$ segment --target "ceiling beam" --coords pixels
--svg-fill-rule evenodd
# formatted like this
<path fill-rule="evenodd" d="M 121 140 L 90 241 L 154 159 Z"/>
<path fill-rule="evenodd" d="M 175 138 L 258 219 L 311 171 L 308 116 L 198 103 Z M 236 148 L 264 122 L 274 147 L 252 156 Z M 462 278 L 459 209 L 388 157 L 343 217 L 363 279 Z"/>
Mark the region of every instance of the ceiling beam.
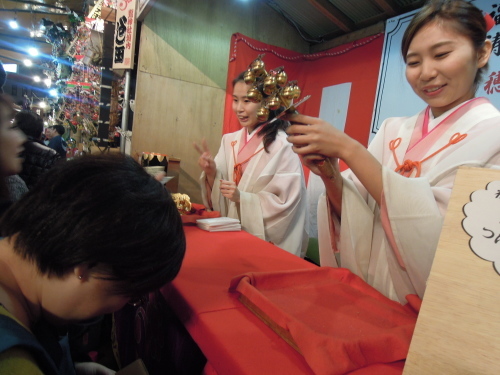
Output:
<path fill-rule="evenodd" d="M 39 50 L 39 55 L 35 56 L 31 56 L 28 52 L 28 51 L 23 48 L 17 47 L 11 47 L 5 44 L 6 43 L 1 43 L 0 46 L 0 51 L 3 51 L 3 53 L 7 52 L 7 54 L 12 56 L 17 55 L 14 57 L 21 56 L 21 58 L 28 58 L 32 60 L 43 60 L 52 59 L 50 52 L 48 53 L 44 50 Z"/>
<path fill-rule="evenodd" d="M 71 11 L 81 16 L 83 13 L 82 11 L 78 11 L 70 9 L 68 6 L 65 6 L 61 7 L 49 4 L 34 1 L 24 0 L 5 0 L 11 2 L 18 3 L 22 3 L 31 5 L 44 8 L 48 8 L 57 10 L 61 10 L 65 13 L 67 13 Z"/>
<path fill-rule="evenodd" d="M 385 13 L 387 15 L 391 17 L 396 16 L 397 14 L 396 10 L 388 1 L 384 0 L 373 0 Z"/>
<path fill-rule="evenodd" d="M 9 58 L 12 60 L 16 60 L 23 61 L 26 59 L 30 59 L 33 61 L 34 58 L 28 54 L 21 51 L 19 51 L 12 49 L 6 48 L 2 46 L 1 48 L 0 46 L 0 52 L 4 58 Z"/>
<path fill-rule="evenodd" d="M 351 32 L 356 29 L 355 24 L 338 9 L 331 4 L 328 0 L 308 0 L 308 2 L 321 12 L 325 16 L 334 23 L 342 30 L 347 33 Z"/>
<path fill-rule="evenodd" d="M 0 53 L 0 58 L 5 60 L 6 59 L 13 61 L 19 64 L 20 64 L 24 63 L 20 60 L 18 59 L 15 59 L 11 57 L 5 55 L 1 55 Z"/>
<path fill-rule="evenodd" d="M 0 12 L 5 12 L 24 13 L 43 14 L 57 16 L 62 16 L 66 15 L 67 16 L 71 14 L 71 10 L 70 12 L 61 13 L 42 11 L 33 10 L 29 10 L 10 8 L 0 8 Z"/>
<path fill-rule="evenodd" d="M 14 34 L 10 34 L 0 33 L 0 39 L 1 37 L 4 42 L 5 38 L 8 38 L 25 40 L 32 42 L 41 43 L 45 45 L 48 43 L 44 40 L 40 40 L 39 38 L 32 37 L 34 38 L 21 36 Z M 1 40 L 0 42 L 0 46 L 2 44 Z"/>
<path fill-rule="evenodd" d="M 22 3 L 39 6 L 40 7 L 50 8 L 55 9 L 67 11 L 66 7 L 60 7 L 44 3 L 37 2 L 33 1 L 25 0 L 16 0 L 13 2 L 18 3 Z M 8 1 L 10 0 L 6 0 Z"/>

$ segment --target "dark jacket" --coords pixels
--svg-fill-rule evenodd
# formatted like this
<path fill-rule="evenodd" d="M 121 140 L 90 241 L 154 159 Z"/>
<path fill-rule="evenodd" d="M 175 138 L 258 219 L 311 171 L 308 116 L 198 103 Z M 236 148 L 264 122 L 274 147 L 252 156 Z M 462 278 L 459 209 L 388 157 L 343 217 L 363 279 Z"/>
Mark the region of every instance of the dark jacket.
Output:
<path fill-rule="evenodd" d="M 57 152 L 61 157 L 62 158 L 66 158 L 67 144 L 65 140 L 63 139 L 61 135 L 58 135 L 49 140 L 49 142 L 47 146 L 57 151 Z"/>
<path fill-rule="evenodd" d="M 24 145 L 25 150 L 22 155 L 24 159 L 21 173 L 18 174 L 25 182 L 29 189 L 33 187 L 41 175 L 42 174 L 53 166 L 55 162 L 61 159 L 58 152 L 42 144 L 41 141 L 38 141 L 28 136 L 28 140 Z"/>

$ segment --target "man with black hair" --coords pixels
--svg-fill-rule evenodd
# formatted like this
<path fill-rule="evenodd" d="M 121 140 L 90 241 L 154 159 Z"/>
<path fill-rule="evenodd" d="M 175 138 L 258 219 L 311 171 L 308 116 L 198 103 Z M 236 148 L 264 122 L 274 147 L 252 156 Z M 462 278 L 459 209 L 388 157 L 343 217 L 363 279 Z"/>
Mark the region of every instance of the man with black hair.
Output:
<path fill-rule="evenodd" d="M 25 182 L 28 188 L 31 189 L 42 174 L 52 167 L 56 161 L 60 160 L 60 156 L 58 152 L 53 149 L 46 146 L 42 143 L 41 138 L 43 131 L 43 119 L 34 112 L 24 110 L 17 113 L 14 118 L 15 124 L 20 130 L 24 132 L 28 139 L 24 144 L 24 150 L 22 154 L 23 162 L 22 171 L 18 174 Z"/>
<path fill-rule="evenodd" d="M 87 322 L 96 317 L 119 310 L 127 303 L 135 304 L 143 296 L 157 290 L 174 279 L 179 271 L 185 252 L 186 243 L 181 218 L 170 193 L 130 156 L 116 155 L 90 155 L 79 157 L 64 163 L 58 163 L 40 178 L 39 183 L 5 213 L 1 219 L 0 260 L 0 374 L 75 374 L 75 365 L 70 357 L 67 337 L 60 338 L 61 331 L 68 323 Z M 77 363 L 76 374 L 115 374 L 96 363 Z"/>
<path fill-rule="evenodd" d="M 56 151 L 62 158 L 66 158 L 67 143 L 62 137 L 65 132 L 64 126 L 60 125 L 54 125 L 49 127 L 46 131 L 46 136 L 49 141 L 48 146 Z"/>

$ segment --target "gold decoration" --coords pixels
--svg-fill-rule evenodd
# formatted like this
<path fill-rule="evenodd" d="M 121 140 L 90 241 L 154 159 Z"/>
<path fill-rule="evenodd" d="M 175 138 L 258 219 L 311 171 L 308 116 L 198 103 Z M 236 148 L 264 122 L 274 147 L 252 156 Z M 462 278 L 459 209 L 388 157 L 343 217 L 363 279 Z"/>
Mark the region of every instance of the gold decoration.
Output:
<path fill-rule="evenodd" d="M 244 80 L 246 84 L 250 84 L 254 82 L 255 82 L 256 78 L 254 72 L 252 71 L 246 71 L 244 75 Z"/>
<path fill-rule="evenodd" d="M 267 73 L 265 70 L 265 63 L 261 60 L 260 56 L 252 62 L 250 68 L 254 73 L 256 77 L 259 77 L 267 75 Z"/>
<path fill-rule="evenodd" d="M 267 107 L 271 110 L 278 110 L 281 104 L 281 102 L 277 95 L 274 95 L 267 98 Z"/>
<path fill-rule="evenodd" d="M 250 101 L 261 104 L 257 111 L 257 117 L 259 122 L 264 122 L 268 121 L 270 110 L 278 111 L 282 106 L 284 110 L 276 116 L 283 115 L 283 111 L 293 113 L 297 111 L 295 107 L 309 99 L 310 95 L 303 98 L 294 104 L 292 100 L 300 98 L 301 90 L 296 81 L 289 81 L 287 74 L 282 66 L 271 70 L 267 74 L 262 57 L 265 55 L 259 55 L 249 66 L 244 75 L 244 82 L 252 85 L 247 93 L 247 97 Z M 321 174 L 330 179 L 335 179 L 335 169 L 331 162 L 328 158 L 324 157 L 316 162 Z"/>
<path fill-rule="evenodd" d="M 288 79 L 287 73 L 283 70 L 282 70 L 278 72 L 276 76 L 277 82 L 277 84 L 282 86 L 286 84 Z"/>
<path fill-rule="evenodd" d="M 179 214 L 183 215 L 186 214 L 190 213 L 192 208 L 192 205 L 190 201 L 190 197 L 187 194 L 175 193 L 171 195 L 177 207 Z"/>
<path fill-rule="evenodd" d="M 268 72 L 266 70 L 265 64 L 262 59 L 263 55 L 259 55 L 255 60 L 250 63 L 248 68 L 244 75 L 244 82 L 252 85 L 247 94 L 247 98 L 254 103 L 261 103 L 261 107 L 258 109 L 257 116 L 260 123 L 268 120 L 270 110 L 276 111 L 282 107 L 289 112 L 293 112 L 292 100 L 300 98 L 301 90 L 296 81 L 288 81 L 288 76 L 283 66 L 273 69 Z"/>
<path fill-rule="evenodd" d="M 249 89 L 247 93 L 247 98 L 251 101 L 255 103 L 261 102 L 263 97 L 261 92 L 259 91 L 257 87 L 253 87 Z"/>
<path fill-rule="evenodd" d="M 269 116 L 270 112 L 268 108 L 264 106 L 262 106 L 258 108 L 256 115 L 259 122 L 263 122 L 267 121 Z"/>

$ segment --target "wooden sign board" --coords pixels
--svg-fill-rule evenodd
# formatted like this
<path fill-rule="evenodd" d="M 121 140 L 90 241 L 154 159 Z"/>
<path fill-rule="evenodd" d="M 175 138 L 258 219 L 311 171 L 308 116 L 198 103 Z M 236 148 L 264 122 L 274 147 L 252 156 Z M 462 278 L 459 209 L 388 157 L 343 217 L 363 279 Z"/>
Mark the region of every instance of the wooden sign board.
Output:
<path fill-rule="evenodd" d="M 500 370 L 500 276 L 498 272 L 500 261 L 494 262 L 500 258 L 500 239 L 499 235 L 500 229 L 500 170 L 460 167 L 456 178 L 435 257 L 404 370 L 404 375 L 439 374 L 498 374 Z M 489 204 L 484 204 L 479 197 L 488 194 Z M 491 250 L 490 255 L 484 255 L 485 250 Z M 475 232 L 470 230 L 471 224 L 475 226 Z M 479 242 L 470 242 L 473 237 Z M 463 211 L 466 204 L 472 204 Z"/>
<path fill-rule="evenodd" d="M 133 69 L 134 65 L 135 43 L 137 28 L 137 0 L 120 1 L 116 10 L 115 29 L 113 56 L 113 62 L 112 64 L 113 70 L 118 69 Z"/>

